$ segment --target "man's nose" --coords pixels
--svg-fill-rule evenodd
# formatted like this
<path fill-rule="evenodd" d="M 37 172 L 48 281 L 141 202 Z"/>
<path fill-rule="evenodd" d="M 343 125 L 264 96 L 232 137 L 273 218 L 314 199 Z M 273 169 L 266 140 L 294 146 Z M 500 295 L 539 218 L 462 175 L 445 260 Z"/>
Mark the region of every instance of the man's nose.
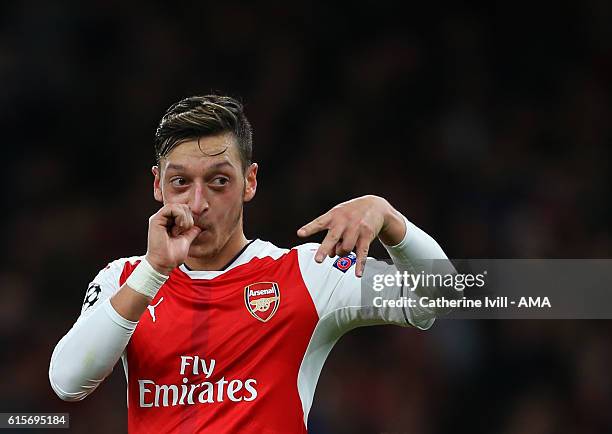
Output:
<path fill-rule="evenodd" d="M 190 195 L 189 206 L 193 214 L 198 215 L 202 214 L 208 209 L 209 205 L 207 200 L 205 196 L 204 187 L 196 183 L 192 190 L 192 194 Z"/>

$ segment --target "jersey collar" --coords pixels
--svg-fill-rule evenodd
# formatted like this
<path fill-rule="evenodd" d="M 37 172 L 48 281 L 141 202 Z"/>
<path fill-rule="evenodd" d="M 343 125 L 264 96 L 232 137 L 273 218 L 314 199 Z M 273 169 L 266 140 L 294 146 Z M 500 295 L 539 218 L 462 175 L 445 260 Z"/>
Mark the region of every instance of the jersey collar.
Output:
<path fill-rule="evenodd" d="M 208 270 L 204 271 L 200 270 L 192 270 L 184 264 L 179 265 L 179 269 L 188 276 L 193 279 L 212 279 L 238 266 L 249 262 L 252 258 L 257 257 L 257 254 L 262 248 L 265 243 L 258 239 L 254 239 L 244 246 L 241 251 L 220 270 Z"/>

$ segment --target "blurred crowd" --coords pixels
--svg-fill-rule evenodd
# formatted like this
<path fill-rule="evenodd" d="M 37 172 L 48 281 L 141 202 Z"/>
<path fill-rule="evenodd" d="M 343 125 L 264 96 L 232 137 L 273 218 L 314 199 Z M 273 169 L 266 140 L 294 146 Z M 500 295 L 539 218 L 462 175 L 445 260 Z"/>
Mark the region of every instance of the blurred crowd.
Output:
<path fill-rule="evenodd" d="M 0 103 L 4 194 L 0 308 L 0 411 L 70 411 L 74 432 L 122 432 L 126 428 L 125 381 L 121 367 L 89 398 L 77 405 L 59 402 L 48 385 L 47 368 L 53 346 L 77 318 L 88 282 L 112 259 L 146 252 L 147 218 L 159 208 L 152 196 L 153 133 L 167 106 L 186 96 L 220 91 L 241 98 L 254 128 L 254 160 L 260 164 L 258 197 L 245 207 L 245 234 L 286 247 L 299 244 L 295 230 L 340 201 L 365 194 L 379 194 L 437 239 L 451 258 L 610 258 L 612 107 L 612 2 L 589 0 L 557 4 L 517 1 L 411 5 L 382 0 L 334 6 L 328 2 L 271 2 L 246 4 L 230 2 L 51 2 L 28 0 L 0 4 Z M 441 320 L 428 333 L 394 327 L 359 328 L 342 338 L 323 369 L 309 421 L 311 434 L 386 433 L 588 434 L 612 432 L 611 321 L 491 321 Z M 381 257 L 385 252 L 378 244 L 370 253 Z"/>

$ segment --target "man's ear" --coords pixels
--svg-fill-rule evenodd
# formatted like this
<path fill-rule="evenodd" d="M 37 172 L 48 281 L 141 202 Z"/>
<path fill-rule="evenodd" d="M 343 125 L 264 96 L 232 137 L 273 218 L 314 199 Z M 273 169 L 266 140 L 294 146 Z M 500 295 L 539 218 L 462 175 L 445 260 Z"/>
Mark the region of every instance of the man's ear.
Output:
<path fill-rule="evenodd" d="M 161 187 L 160 169 L 157 165 L 152 167 L 152 172 L 154 176 L 153 191 L 155 200 L 156 200 L 161 203 L 163 203 L 163 197 Z"/>
<path fill-rule="evenodd" d="M 253 199 L 255 195 L 257 186 L 257 176 L 258 166 L 256 163 L 252 163 L 247 170 L 245 176 L 245 186 L 243 198 L 243 202 L 248 202 Z"/>

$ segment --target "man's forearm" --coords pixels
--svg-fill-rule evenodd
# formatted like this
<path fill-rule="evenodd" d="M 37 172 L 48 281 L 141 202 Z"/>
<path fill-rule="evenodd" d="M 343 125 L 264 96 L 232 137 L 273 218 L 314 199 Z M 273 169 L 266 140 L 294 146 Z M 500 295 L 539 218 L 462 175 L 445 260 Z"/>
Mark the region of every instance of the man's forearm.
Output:
<path fill-rule="evenodd" d="M 393 240 L 380 238 L 395 264 L 402 263 L 414 263 L 415 261 L 426 260 L 447 259 L 446 255 L 440 246 L 432 237 L 412 223 L 402 215 L 398 213 L 403 227 L 405 227 L 402 238 Z"/>
<path fill-rule="evenodd" d="M 83 399 L 92 392 L 106 377 L 110 373 L 125 349 L 138 322 L 128 320 L 118 314 L 107 299 L 91 314 L 79 320 L 73 327 L 60 341 L 55 348 L 51 360 L 49 371 L 50 382 L 57 395 L 62 399 L 68 401 L 77 401 Z"/>
<path fill-rule="evenodd" d="M 440 246 L 432 237 L 402 216 L 406 228 L 404 236 L 399 242 L 391 246 L 384 245 L 398 270 L 407 271 L 412 274 L 419 274 L 423 272 L 427 274 L 455 274 L 455 269 Z M 418 305 L 411 309 L 410 315 L 416 325 L 422 328 L 428 328 L 432 324 L 435 317 L 447 313 L 446 310 L 424 308 Z M 439 288 L 421 285 L 416 288 L 407 288 L 407 295 L 411 297 L 421 297 L 436 298 L 445 296 Z"/>
<path fill-rule="evenodd" d="M 129 287 L 127 284 L 124 284 L 120 290 L 110 298 L 111 305 L 120 316 L 130 321 L 138 321 L 150 303 L 151 299 Z"/>
<path fill-rule="evenodd" d="M 52 356 L 49 372 L 51 385 L 60 398 L 70 401 L 81 400 L 93 391 L 111 371 L 125 349 L 140 318 L 155 295 L 168 278 L 152 267 L 144 257 L 120 289 L 109 299 L 105 300 L 95 311 L 79 320 L 57 345 Z"/>

